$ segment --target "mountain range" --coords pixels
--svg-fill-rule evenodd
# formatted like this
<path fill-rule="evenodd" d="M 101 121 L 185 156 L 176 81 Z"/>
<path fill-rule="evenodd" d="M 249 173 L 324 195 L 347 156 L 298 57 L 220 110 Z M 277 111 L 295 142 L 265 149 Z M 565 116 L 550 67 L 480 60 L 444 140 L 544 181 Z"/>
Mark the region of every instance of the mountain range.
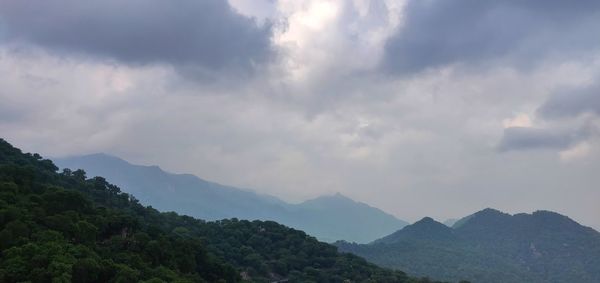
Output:
<path fill-rule="evenodd" d="M 338 252 L 335 246 L 321 242 L 301 231 L 270 221 L 229 219 L 214 221 L 207 221 L 171 212 L 163 212 L 141 205 L 138 199 L 101 177 L 86 178 L 84 170 L 64 170 L 59 173 L 54 163 L 36 154 L 24 153 L 0 138 L 0 282 L 86 282 L 93 283 L 116 282 L 292 282 L 337 282 L 433 283 L 429 280 L 408 277 L 405 273 L 379 267 L 351 254 Z"/>
<path fill-rule="evenodd" d="M 215 220 L 233 218 L 252 220 L 272 220 L 303 231 L 323 241 L 332 242 L 339 240 L 361 243 L 367 243 L 397 230 L 407 225 L 408 223 L 369 205 L 355 201 L 340 194 L 320 197 L 297 204 L 287 203 L 275 197 L 254 192 L 250 190 L 223 185 L 205 180 L 190 174 L 175 174 L 167 172 L 156 166 L 135 165 L 117 157 L 101 153 L 97 154 L 52 159 L 60 168 L 83 169 L 90 176 L 102 176 L 121 188 L 125 192 L 134 195 L 142 204 L 149 205 L 161 211 L 171 211 L 207 220 Z"/>
<path fill-rule="evenodd" d="M 60 168 L 86 168 L 90 174 L 103 176 L 90 178 L 81 170 L 64 170 L 60 174 L 56 165 L 36 154 L 24 154 L 0 138 L 0 254 L 0 282 L 36 282 L 59 281 L 90 282 L 129 282 L 141 280 L 195 282 L 356 282 L 472 282 L 513 282 L 550 283 L 573 282 L 600 283 L 600 233 L 565 216 L 551 211 L 511 214 L 488 208 L 462 218 L 441 223 L 427 217 L 365 244 L 355 243 L 356 233 L 365 241 L 374 237 L 373 229 L 397 219 L 377 209 L 350 199 L 340 194 L 321 197 L 298 204 L 289 204 L 274 197 L 206 181 L 192 175 L 168 173 L 156 166 L 138 166 L 109 155 L 99 154 L 57 160 Z M 331 245 L 323 243 L 297 229 L 302 229 L 321 238 L 344 239 Z M 203 214 L 203 220 L 155 210 L 182 211 L 186 214 Z M 252 221 L 235 219 L 242 217 L 253 219 L 267 218 L 295 228 L 291 229 L 272 221 Z M 106 179 L 114 179 L 129 187 L 126 193 Z M 140 202 L 154 206 L 145 208 Z"/>
<path fill-rule="evenodd" d="M 485 209 L 459 220 L 451 227 L 427 217 L 396 232 L 368 244 L 357 244 L 340 241 L 336 243 L 340 250 L 353 253 L 381 266 L 404 270 L 409 274 L 415 276 L 427 276 L 440 280 L 455 280 L 464 279 L 474 282 L 533 282 L 584 282 L 595 283 L 600 282 L 600 233 L 588 227 L 583 226 L 565 216 L 549 211 L 537 211 L 531 214 L 523 213 L 512 215 L 492 209 Z"/>

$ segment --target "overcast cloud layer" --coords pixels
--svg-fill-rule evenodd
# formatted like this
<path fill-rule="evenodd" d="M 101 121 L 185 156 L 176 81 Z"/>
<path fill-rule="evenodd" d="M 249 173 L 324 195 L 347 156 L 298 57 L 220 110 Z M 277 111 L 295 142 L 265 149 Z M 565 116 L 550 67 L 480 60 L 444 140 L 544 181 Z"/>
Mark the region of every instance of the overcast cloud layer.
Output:
<path fill-rule="evenodd" d="M 265 61 L 271 56 L 270 40 L 271 34 L 270 24 L 260 26 L 252 19 L 239 14 L 225 1 L 214 0 L 202 1 L 185 0 L 174 3 L 157 0 L 136 0 L 128 1 L 106 0 L 79 1 L 75 0 L 26 1 L 14 0 L 2 0 L 0 6 L 6 41 L 19 45 L 30 44 L 39 46 L 60 55 L 66 56 L 79 54 L 116 60 L 118 63 L 143 65 L 155 63 L 166 63 L 181 67 L 202 67 L 202 69 L 247 68 Z"/>
<path fill-rule="evenodd" d="M 451 64 L 486 64 L 485 66 L 505 64 L 528 67 L 551 56 L 561 59 L 582 55 L 591 50 L 598 50 L 600 43 L 600 37 L 595 35 L 600 23 L 597 19 L 600 15 L 600 2 L 592 0 L 584 0 L 573 3 L 560 0 L 490 1 L 464 0 L 451 1 L 425 0 L 423 1 L 409 1 L 404 11 L 406 18 L 404 25 L 386 42 L 383 63 L 390 71 L 412 74 L 428 68 L 433 68 Z"/>
<path fill-rule="evenodd" d="M 600 4 L 593 0 L 566 4 L 562 1 L 453 1 L 431 0 L 385 1 L 258 1 L 249 6 L 247 1 L 67 1 L 0 0 L 0 131 L 6 140 L 25 150 L 55 156 L 102 152 L 112 153 L 136 163 L 157 164 L 170 171 L 191 173 L 226 184 L 247 187 L 293 201 L 339 192 L 378 207 L 409 221 L 428 215 L 438 219 L 463 216 L 488 206 L 511 212 L 526 212 L 538 209 L 554 210 L 599 229 L 600 171 L 600 36 Z"/>

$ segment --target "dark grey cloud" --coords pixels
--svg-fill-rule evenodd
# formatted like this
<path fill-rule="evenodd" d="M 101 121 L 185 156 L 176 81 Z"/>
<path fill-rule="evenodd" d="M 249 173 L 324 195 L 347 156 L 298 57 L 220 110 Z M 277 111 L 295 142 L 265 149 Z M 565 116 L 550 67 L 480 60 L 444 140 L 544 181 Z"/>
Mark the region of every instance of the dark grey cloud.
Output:
<path fill-rule="evenodd" d="M 82 54 L 114 59 L 129 64 L 167 63 L 179 67 L 214 70 L 231 69 L 248 69 L 269 59 L 272 53 L 271 38 L 272 33 L 270 24 L 259 26 L 255 20 L 237 13 L 225 0 L 209 0 L 197 1 L 189 0 L 173 1 L 151 0 L 93 0 L 89 1 L 67 0 L 2 0 L 0 4 L 0 28 L 4 43 L 21 44 L 33 44 L 63 54 Z"/>
<path fill-rule="evenodd" d="M 543 117 L 547 119 L 554 119 L 574 117 L 584 113 L 593 113 L 600 116 L 600 84 L 595 84 L 591 86 L 579 89 L 564 90 L 551 95 L 547 101 L 538 109 L 538 113 Z"/>
<path fill-rule="evenodd" d="M 506 60 L 512 64 L 527 66 L 546 56 L 579 56 L 582 51 L 593 49 L 597 50 L 600 43 L 597 31 L 600 27 L 600 1 L 590 0 L 571 1 L 553 0 L 509 0 L 503 1 L 481 0 L 458 0 L 454 1 L 434 0 L 409 0 L 405 10 L 405 22 L 386 43 L 382 66 L 390 72 L 399 73 L 411 73 L 455 63 L 482 63 L 497 60 Z"/>
<path fill-rule="evenodd" d="M 505 129 L 502 139 L 498 147 L 500 151 L 521 150 L 543 148 L 566 149 L 578 143 L 589 139 L 599 135 L 599 130 L 594 121 L 597 115 L 600 115 L 600 85 L 596 83 L 586 87 L 565 89 L 552 93 L 546 100 L 537 110 L 537 117 L 550 125 L 546 128 L 514 127 Z M 571 119 L 579 117 L 585 113 L 593 113 L 595 116 L 583 116 L 582 119 Z"/>
<path fill-rule="evenodd" d="M 554 149 L 563 150 L 581 141 L 588 139 L 592 134 L 592 127 L 587 127 L 563 129 L 553 128 L 514 127 L 506 128 L 502 138 L 498 147 L 498 151 L 505 152 L 514 150 L 547 149 Z"/>

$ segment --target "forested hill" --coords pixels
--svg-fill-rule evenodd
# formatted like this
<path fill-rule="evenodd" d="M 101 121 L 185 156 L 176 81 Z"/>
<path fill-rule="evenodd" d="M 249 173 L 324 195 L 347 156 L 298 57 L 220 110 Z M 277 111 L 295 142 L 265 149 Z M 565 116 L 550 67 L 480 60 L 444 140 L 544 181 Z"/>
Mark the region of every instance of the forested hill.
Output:
<path fill-rule="evenodd" d="M 335 247 L 318 241 L 301 231 L 291 229 L 273 222 L 228 220 L 208 222 L 172 213 L 162 213 L 150 207 L 144 207 L 132 196 L 124 193 L 101 177 L 88 179 L 82 170 L 57 172 L 57 166 L 36 154 L 24 154 L 0 138 L 0 282 L 263 282 L 283 281 L 296 282 L 431 282 L 407 277 L 404 273 L 380 268 L 356 256 L 338 253 Z"/>
<path fill-rule="evenodd" d="M 492 209 L 485 209 L 458 221 L 450 228 L 430 218 L 423 219 L 369 245 L 360 245 L 341 242 L 336 243 L 341 250 L 354 253 L 382 266 L 401 269 L 415 276 L 426 274 L 440 280 L 455 280 L 463 278 L 475 282 L 496 282 L 500 283 L 519 282 L 542 282 L 546 283 L 577 282 L 600 283 L 600 233 L 588 227 L 583 226 L 565 216 L 549 211 L 538 211 L 531 214 L 522 213 L 511 215 Z"/>

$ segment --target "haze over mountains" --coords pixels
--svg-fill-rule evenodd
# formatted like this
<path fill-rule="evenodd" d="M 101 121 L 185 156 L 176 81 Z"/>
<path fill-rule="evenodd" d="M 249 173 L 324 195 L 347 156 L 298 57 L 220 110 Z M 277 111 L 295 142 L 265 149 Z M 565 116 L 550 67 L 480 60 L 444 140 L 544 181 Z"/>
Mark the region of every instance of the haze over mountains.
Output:
<path fill-rule="evenodd" d="M 82 170 L 64 170 L 59 173 L 54 163 L 37 154 L 23 153 L 0 137 L 0 282 L 82 282 L 95 283 L 118 282 L 229 282 L 332 282 L 433 283 L 429 280 L 408 277 L 405 273 L 375 266 L 356 256 L 346 253 L 339 253 L 334 246 L 321 242 L 301 231 L 270 221 L 252 221 L 233 219 L 206 221 L 172 212 L 163 212 L 141 205 L 139 201 L 102 177 L 87 178 Z"/>
<path fill-rule="evenodd" d="M 216 220 L 228 218 L 272 220 L 303 231 L 323 241 L 331 242 L 339 240 L 361 243 L 367 243 L 398 230 L 408 224 L 378 209 L 348 198 L 338 193 L 331 196 L 324 196 L 297 204 L 287 203 L 275 197 L 256 193 L 251 191 L 207 181 L 190 174 L 174 174 L 166 172 L 157 166 L 145 166 L 135 165 L 116 157 L 105 154 L 88 155 L 53 159 L 60 168 L 83 169 L 91 176 L 102 176 L 122 188 L 122 190 L 137 197 L 142 204 L 149 205 L 162 211 L 172 211 L 208 220 Z"/>
<path fill-rule="evenodd" d="M 538 211 L 531 214 L 523 213 L 512 215 L 491 209 L 486 209 L 458 220 L 452 228 L 427 217 L 392 234 L 365 245 L 336 242 L 341 251 L 351 252 L 379 265 L 404 270 L 414 276 L 427 276 L 441 280 L 453 280 L 466 279 L 473 282 L 590 282 L 600 282 L 600 233 L 588 227 L 583 226 L 565 216 L 550 211 Z"/>
<path fill-rule="evenodd" d="M 427 217 L 410 225 L 378 209 L 350 199 L 340 194 L 320 197 L 297 204 L 290 204 L 275 197 L 256 193 L 252 191 L 210 182 L 189 174 L 175 174 L 163 171 L 160 167 L 135 165 L 116 157 L 105 154 L 88 155 L 54 159 L 60 168 L 83 169 L 91 176 L 103 176 L 139 199 L 141 203 L 150 205 L 162 211 L 174 211 L 208 220 L 216 220 L 230 218 L 272 220 L 303 231 L 324 241 L 333 242 L 341 251 L 353 253 L 381 266 L 406 271 L 409 275 L 432 278 L 436 280 L 453 281 L 468 280 L 472 282 L 600 282 L 600 233 L 592 229 L 579 224 L 565 216 L 550 211 L 538 211 L 531 214 L 508 214 L 492 209 L 486 209 L 459 219 L 449 219 L 441 223 Z"/>

